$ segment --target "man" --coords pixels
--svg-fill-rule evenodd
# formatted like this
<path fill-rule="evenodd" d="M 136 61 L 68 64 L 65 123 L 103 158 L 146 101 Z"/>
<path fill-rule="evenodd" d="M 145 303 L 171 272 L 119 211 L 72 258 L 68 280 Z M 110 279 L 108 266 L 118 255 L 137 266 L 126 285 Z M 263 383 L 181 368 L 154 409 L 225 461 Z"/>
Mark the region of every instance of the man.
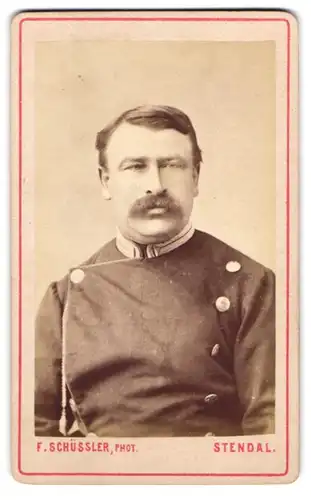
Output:
<path fill-rule="evenodd" d="M 125 112 L 98 134 L 96 146 L 99 154 L 99 173 L 104 197 L 113 201 L 117 223 L 117 238 L 108 243 L 80 267 L 72 269 L 63 280 L 51 284 L 41 304 L 36 323 L 36 365 L 35 434 L 48 436 L 75 435 L 120 436 L 215 436 L 274 433 L 275 332 L 274 317 L 274 277 L 272 272 L 211 235 L 193 229 L 190 220 L 194 199 L 197 195 L 201 156 L 194 129 L 188 117 L 180 110 L 167 106 L 143 106 Z"/>

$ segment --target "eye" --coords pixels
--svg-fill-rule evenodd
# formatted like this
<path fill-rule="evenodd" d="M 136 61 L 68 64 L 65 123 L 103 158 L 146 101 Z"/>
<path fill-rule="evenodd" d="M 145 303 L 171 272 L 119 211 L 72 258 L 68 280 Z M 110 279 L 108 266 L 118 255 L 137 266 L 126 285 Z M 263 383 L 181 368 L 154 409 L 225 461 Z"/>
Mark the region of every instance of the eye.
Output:
<path fill-rule="evenodd" d="M 176 160 L 170 160 L 167 162 L 167 166 L 170 167 L 179 167 L 180 165 L 180 161 Z"/>
<path fill-rule="evenodd" d="M 140 171 L 144 169 L 146 164 L 138 162 L 132 162 L 134 163 L 130 163 L 126 165 L 125 164 L 124 170 Z"/>
<path fill-rule="evenodd" d="M 164 160 L 161 166 L 163 168 L 178 168 L 182 169 L 186 167 L 185 162 L 181 159 L 177 158 L 174 158 L 170 159 Z"/>
<path fill-rule="evenodd" d="M 135 170 L 141 170 L 145 168 L 145 164 L 141 163 L 134 163 L 131 168 Z"/>

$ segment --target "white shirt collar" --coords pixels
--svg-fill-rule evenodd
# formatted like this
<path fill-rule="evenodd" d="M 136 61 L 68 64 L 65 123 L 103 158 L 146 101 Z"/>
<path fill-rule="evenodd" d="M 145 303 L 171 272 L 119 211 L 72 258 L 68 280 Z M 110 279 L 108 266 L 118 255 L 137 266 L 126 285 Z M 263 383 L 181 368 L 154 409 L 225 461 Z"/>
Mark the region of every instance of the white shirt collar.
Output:
<path fill-rule="evenodd" d="M 172 251 L 184 244 L 192 237 L 194 233 L 194 229 L 189 221 L 181 232 L 169 240 L 163 243 L 153 244 L 148 244 L 146 247 L 146 258 L 153 258 Z M 117 229 L 116 241 L 116 245 L 119 251 L 129 258 L 140 259 L 144 257 L 141 246 L 123 236 L 119 229 Z"/>

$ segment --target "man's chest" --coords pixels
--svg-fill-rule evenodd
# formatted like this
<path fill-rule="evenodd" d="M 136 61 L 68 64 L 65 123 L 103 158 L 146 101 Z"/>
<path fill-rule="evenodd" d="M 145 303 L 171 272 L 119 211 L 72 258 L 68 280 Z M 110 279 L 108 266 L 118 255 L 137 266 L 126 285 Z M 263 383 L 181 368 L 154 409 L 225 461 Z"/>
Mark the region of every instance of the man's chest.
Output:
<path fill-rule="evenodd" d="M 216 305 L 218 292 L 213 289 L 204 273 L 185 271 L 181 271 L 175 268 L 132 265 L 124 263 L 113 266 L 94 266 L 80 271 L 79 280 L 73 279 L 69 285 L 63 325 L 64 348 L 66 353 L 66 368 L 67 376 L 72 379 L 94 370 L 102 370 L 107 366 L 116 371 L 124 363 L 137 363 L 143 370 L 147 370 L 156 374 L 164 370 L 171 373 L 181 381 L 199 383 L 208 379 L 210 374 L 218 370 L 231 370 L 233 342 L 228 341 L 228 336 L 223 328 L 233 327 L 231 307 L 235 307 L 228 297 L 229 309 L 221 312 Z"/>

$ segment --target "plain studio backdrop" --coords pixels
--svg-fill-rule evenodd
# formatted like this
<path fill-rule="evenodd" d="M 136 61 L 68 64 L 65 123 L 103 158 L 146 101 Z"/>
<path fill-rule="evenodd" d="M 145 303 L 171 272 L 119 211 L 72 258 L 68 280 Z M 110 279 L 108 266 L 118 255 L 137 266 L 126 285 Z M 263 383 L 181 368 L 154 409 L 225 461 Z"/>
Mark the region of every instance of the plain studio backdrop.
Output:
<path fill-rule="evenodd" d="M 103 199 L 97 171 L 98 166 L 95 145 L 96 133 L 112 119 L 125 110 L 142 104 L 165 104 L 178 107 L 188 114 L 196 130 L 203 157 L 200 179 L 200 193 L 196 200 L 192 219 L 195 226 L 214 235 L 270 268 L 275 269 L 275 57 L 274 42 L 250 42 L 82 41 L 39 42 L 36 48 L 35 99 L 35 219 L 36 305 L 40 301 L 49 283 L 62 277 L 73 266 L 78 265 L 115 235 L 115 222 L 111 204 Z"/>

